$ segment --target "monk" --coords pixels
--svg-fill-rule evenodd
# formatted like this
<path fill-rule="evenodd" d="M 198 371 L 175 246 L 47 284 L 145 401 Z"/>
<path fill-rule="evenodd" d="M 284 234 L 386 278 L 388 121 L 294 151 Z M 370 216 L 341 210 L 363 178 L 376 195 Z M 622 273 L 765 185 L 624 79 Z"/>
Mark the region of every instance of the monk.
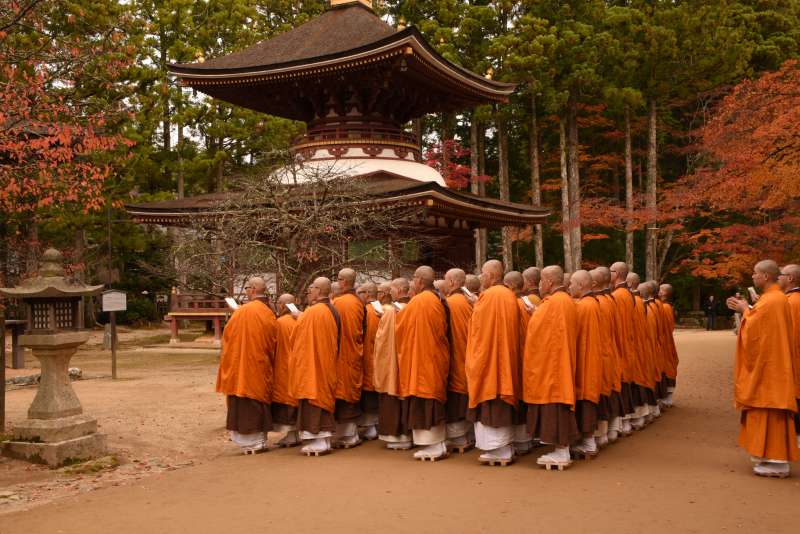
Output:
<path fill-rule="evenodd" d="M 378 285 L 377 292 L 377 300 L 383 305 L 390 305 L 392 300 L 390 291 L 391 283 L 389 282 L 383 282 Z"/>
<path fill-rule="evenodd" d="M 673 287 L 669 284 L 662 284 L 659 289 L 659 297 L 662 303 L 665 336 L 667 360 L 663 379 L 665 383 L 666 396 L 661 402 L 661 406 L 668 408 L 673 406 L 673 394 L 675 390 L 678 365 L 679 361 L 673 334 L 675 326 L 675 313 L 672 305 L 672 301 L 674 292 Z"/>
<path fill-rule="evenodd" d="M 664 359 L 663 322 L 663 315 L 660 309 L 661 304 L 657 297 L 657 284 L 654 280 L 639 284 L 639 292 L 646 311 L 645 315 L 648 337 L 650 344 L 651 356 L 647 362 L 648 379 L 652 385 L 653 396 L 651 400 L 652 404 L 648 406 L 650 413 L 647 417 L 649 421 L 661 416 L 659 400 L 667 393 L 661 389 L 661 382 L 662 370 Z"/>
<path fill-rule="evenodd" d="M 348 267 L 339 271 L 337 279 L 342 294 L 332 302 L 341 320 L 341 332 L 336 374 L 337 376 L 335 416 L 337 425 L 334 446 L 338 447 L 349 448 L 359 445 L 361 441 L 357 429 L 357 424 L 362 412 L 360 404 L 363 374 L 364 348 L 363 344 L 366 330 L 366 310 L 364 304 L 355 293 L 356 272 Z"/>
<path fill-rule="evenodd" d="M 445 275 L 447 299 L 447 304 L 450 311 L 450 326 L 452 346 L 452 356 L 448 382 L 446 408 L 446 445 L 449 451 L 463 453 L 474 445 L 474 434 L 471 422 L 467 420 L 468 398 L 468 390 L 465 369 L 466 352 L 470 321 L 474 308 L 462 290 L 467 276 L 463 270 L 455 268 L 447 271 Z"/>
<path fill-rule="evenodd" d="M 528 328 L 523 361 L 523 399 L 528 405 L 528 430 L 542 443 L 555 445 L 555 450 L 538 458 L 537 463 L 548 467 L 556 466 L 561 469 L 571 464 L 569 445 L 580 437 L 574 414 L 575 398 L 574 382 L 575 378 L 577 338 L 577 309 L 572 299 L 565 291 L 563 270 L 558 266 L 548 266 L 541 273 L 540 290 L 543 300 L 531 318 Z"/>
<path fill-rule="evenodd" d="M 654 383 L 649 371 L 653 356 L 653 345 L 647 325 L 646 310 L 638 289 L 640 284 L 640 278 L 638 274 L 631 272 L 625 279 L 634 300 L 633 333 L 636 349 L 636 362 L 634 366 L 633 385 L 631 389 L 635 413 L 630 415 L 628 419 L 633 430 L 641 430 L 649 421 L 653 405 L 656 404 L 654 388 Z"/>
<path fill-rule="evenodd" d="M 438 279 L 434 281 L 434 288 L 437 293 L 442 296 L 445 297 L 447 296 L 446 288 L 447 286 L 446 281 L 443 279 Z"/>
<path fill-rule="evenodd" d="M 781 290 L 777 283 L 780 272 L 776 263 L 770 259 L 756 263 L 752 277 L 754 286 L 761 291 L 761 297 L 750 307 L 746 301 L 732 297 L 727 300 L 727 308 L 743 314 L 737 341 L 734 381 L 735 385 L 734 394 L 736 408 L 741 411 L 741 423 L 738 444 L 748 452 L 756 464 L 752 470 L 757 476 L 788 477 L 790 473 L 789 462 L 798 460 L 798 452 L 794 415 L 797 411 L 793 364 L 792 311 L 787 297 Z"/>
<path fill-rule="evenodd" d="M 632 391 L 635 386 L 634 381 L 638 367 L 638 344 L 634 332 L 634 315 L 636 311 L 635 298 L 631 293 L 626 281 L 629 270 L 628 266 L 623 261 L 612 264 L 609 270 L 611 276 L 610 285 L 615 305 L 616 319 L 615 324 L 620 353 L 621 377 L 621 399 L 623 407 L 623 417 L 620 428 L 620 434 L 624 436 L 630 435 L 632 431 L 630 418 L 635 416 L 636 408 L 634 404 Z"/>
<path fill-rule="evenodd" d="M 388 285 L 391 302 L 383 305 L 383 313 L 376 332 L 374 350 L 375 360 L 374 387 L 379 396 L 379 418 L 378 427 L 379 439 L 385 443 L 388 450 L 407 450 L 413 448 L 411 431 L 408 427 L 408 400 L 399 398 L 399 383 L 395 331 L 397 313 L 409 302 L 409 281 L 404 278 L 396 278 Z"/>
<path fill-rule="evenodd" d="M 448 454 L 446 446 L 446 413 L 445 409 L 451 353 L 449 308 L 446 301 L 434 288 L 434 270 L 428 266 L 422 266 L 416 269 L 413 278 L 416 294 L 397 315 L 395 333 L 399 383 L 399 396 L 408 400 L 408 427 L 412 429 L 413 443 L 424 447 L 414 453 L 414 458 L 421 460 L 434 460 L 446 458 Z"/>
<path fill-rule="evenodd" d="M 779 282 L 781 288 L 787 296 L 791 309 L 793 324 L 793 334 L 795 351 L 793 363 L 795 384 L 795 395 L 797 399 L 798 408 L 800 411 L 800 265 L 792 264 L 782 267 Z M 800 412 L 795 417 L 795 425 L 798 432 L 797 444 L 800 448 Z"/>
<path fill-rule="evenodd" d="M 529 267 L 522 272 L 524 283 L 523 291 L 534 306 L 538 305 L 541 300 L 541 297 L 539 293 L 539 285 L 541 277 L 541 272 L 539 268 L 535 267 Z"/>
<path fill-rule="evenodd" d="M 278 325 L 276 319 L 268 303 L 266 295 L 266 283 L 261 277 L 250 278 L 244 289 L 249 301 L 237 309 L 226 324 L 223 336 L 223 346 L 217 378 L 216 391 L 225 395 L 227 403 L 227 416 L 226 427 L 230 432 L 231 440 L 239 446 L 245 454 L 253 454 L 267 450 L 266 435 L 273 427 L 270 403 L 273 391 L 273 363 L 275 356 Z"/>
<path fill-rule="evenodd" d="M 292 338 L 292 350 L 289 365 L 289 394 L 298 401 L 297 428 L 301 439 L 308 443 L 300 449 L 306 456 L 316 456 L 330 453 L 332 438 L 336 429 L 335 417 L 337 380 L 337 363 L 341 330 L 341 322 L 338 312 L 330 301 L 331 281 L 324 277 L 318 277 L 307 289 L 308 306 L 298 318 Z"/>
<path fill-rule="evenodd" d="M 514 459 L 513 445 L 520 389 L 520 331 L 519 307 L 513 291 L 503 285 L 503 264 L 497 260 L 489 260 L 482 266 L 481 273 L 482 290 L 473 311 L 468 339 L 465 368 L 469 394 L 469 405 L 468 418 L 475 423 L 476 446 L 484 452 L 478 458 L 482 464 L 508 466 Z"/>
<path fill-rule="evenodd" d="M 601 350 L 603 362 L 603 380 L 598 408 L 598 428 L 596 434 L 596 443 L 601 447 L 614 442 L 618 439 L 621 422 L 621 417 L 624 413 L 621 396 L 621 371 L 619 351 L 619 343 L 617 337 L 615 300 L 609 287 L 611 276 L 608 268 L 600 266 L 590 272 L 593 284 L 593 294 L 598 300 L 600 311 L 600 322 Z"/>
<path fill-rule="evenodd" d="M 592 277 L 586 270 L 576 270 L 570 278 L 569 294 L 576 300 L 575 307 L 577 314 L 577 333 L 575 379 L 575 415 L 578 429 L 582 435 L 582 441 L 573 447 L 574 454 L 586 456 L 596 456 L 599 450 L 595 437 L 599 419 L 598 410 L 603 382 L 603 358 L 602 349 L 603 337 L 601 333 L 600 305 L 597 297 L 592 294 Z"/>
<path fill-rule="evenodd" d="M 365 306 L 369 302 L 368 298 L 367 289 L 367 284 L 360 284 L 355 287 L 355 294 L 362 302 Z"/>
<path fill-rule="evenodd" d="M 525 344 L 525 335 L 530 317 L 536 308 L 524 290 L 524 281 L 522 273 L 515 271 L 510 271 L 503 277 L 503 282 L 516 296 L 519 310 L 520 332 L 519 336 L 520 346 L 519 353 L 521 358 Z M 519 403 L 514 428 L 515 434 L 513 442 L 514 452 L 518 455 L 527 455 L 532 449 L 532 435 L 528 433 L 526 421 L 527 415 L 524 403 Z M 521 384 L 521 365 L 519 368 Z"/>
<path fill-rule="evenodd" d="M 465 282 L 465 288 L 469 293 L 468 297 L 471 301 L 474 304 L 481 291 L 481 282 L 479 277 L 473 274 L 467 274 Z"/>
<path fill-rule="evenodd" d="M 295 303 L 295 297 L 289 293 L 280 295 L 277 301 L 277 310 L 278 314 L 277 325 L 277 342 L 274 363 L 274 379 L 271 408 L 274 430 L 287 433 L 277 444 L 282 447 L 290 447 L 298 445 L 300 442 L 296 427 L 297 413 L 297 400 L 289 394 L 289 361 L 291 357 L 292 343 L 292 337 L 297 321 L 286 305 Z"/>
<path fill-rule="evenodd" d="M 366 327 L 363 348 L 364 357 L 363 362 L 362 387 L 360 405 L 362 414 L 358 422 L 360 436 L 368 440 L 377 439 L 378 435 L 377 427 L 378 423 L 378 394 L 375 390 L 374 383 L 375 362 L 374 353 L 375 337 L 382 313 L 382 304 L 377 300 L 378 288 L 374 282 L 367 282 L 360 285 L 357 291 L 361 291 L 363 296 L 362 300 L 366 305 Z"/>

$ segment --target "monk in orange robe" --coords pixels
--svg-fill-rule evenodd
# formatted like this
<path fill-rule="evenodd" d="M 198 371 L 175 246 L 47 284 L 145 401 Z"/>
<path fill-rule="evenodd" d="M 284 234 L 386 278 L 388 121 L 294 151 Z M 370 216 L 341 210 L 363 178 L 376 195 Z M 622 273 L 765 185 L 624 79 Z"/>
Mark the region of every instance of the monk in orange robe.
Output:
<path fill-rule="evenodd" d="M 795 351 L 793 363 L 795 386 L 795 393 L 796 394 L 799 413 L 795 417 L 795 425 L 798 432 L 797 444 L 800 448 L 800 265 L 792 264 L 782 267 L 779 282 L 781 288 L 787 296 L 791 308 L 793 324 L 793 334 Z"/>
<path fill-rule="evenodd" d="M 628 418 L 634 430 L 641 430 L 650 420 L 649 416 L 656 402 L 654 388 L 654 382 L 651 376 L 650 367 L 653 357 L 653 344 L 647 324 L 646 309 L 638 289 L 640 284 L 639 274 L 629 273 L 626 278 L 626 282 L 634 299 L 634 323 L 633 334 L 638 348 L 632 388 L 633 403 L 637 411 Z"/>
<path fill-rule="evenodd" d="M 514 427 L 517 422 L 517 413 L 520 391 L 520 309 L 513 291 L 503 285 L 503 264 L 497 260 L 489 260 L 481 268 L 482 291 L 473 311 L 468 339 L 465 368 L 469 394 L 469 405 L 468 418 L 475 423 L 476 446 L 483 451 L 479 458 L 479 462 L 490 465 L 509 465 L 513 460 Z"/>
<path fill-rule="evenodd" d="M 411 431 L 408 427 L 408 399 L 399 398 L 399 376 L 395 334 L 397 313 L 411 301 L 408 295 L 410 287 L 407 278 L 395 278 L 388 287 L 389 301 L 383 304 L 383 313 L 376 332 L 374 350 L 375 367 L 373 384 L 379 396 L 379 416 L 378 427 L 379 439 L 385 443 L 388 450 L 407 450 L 413 447 Z"/>
<path fill-rule="evenodd" d="M 573 447 L 573 451 L 579 455 L 594 456 L 599 452 L 595 436 L 599 420 L 598 411 L 603 384 L 603 363 L 600 306 L 598 299 L 592 293 L 592 277 L 586 270 L 577 270 L 571 275 L 569 293 L 576 301 L 575 306 L 577 313 L 577 334 L 575 380 L 575 415 L 578 428 L 582 435 L 582 441 Z"/>
<path fill-rule="evenodd" d="M 362 414 L 358 421 L 359 433 L 364 439 L 371 440 L 377 439 L 378 435 L 377 427 L 378 423 L 378 394 L 375 390 L 374 384 L 375 362 L 374 351 L 375 337 L 382 313 L 382 305 L 377 299 L 377 285 L 372 282 L 367 282 L 359 286 L 357 294 L 366 307 L 366 326 L 363 347 L 364 356 L 363 361 L 362 387 L 360 405 Z"/>
<path fill-rule="evenodd" d="M 749 306 L 746 301 L 732 297 L 727 300 L 727 307 L 742 314 L 742 321 L 737 340 L 736 359 L 734 377 L 734 396 L 736 408 L 741 411 L 741 423 L 738 444 L 748 452 L 756 464 L 753 469 L 754 475 L 787 478 L 790 472 L 789 462 L 798 460 L 798 453 L 794 415 L 797 411 L 793 364 L 794 341 L 792 333 L 792 312 L 787 296 L 783 293 L 777 283 L 780 272 L 775 261 L 765 260 L 756 264 L 752 277 L 754 286 L 763 293 L 754 305 Z"/>
<path fill-rule="evenodd" d="M 620 428 L 620 432 L 623 436 L 630 435 L 632 430 L 629 418 L 635 415 L 636 409 L 633 399 L 634 380 L 637 375 L 638 363 L 637 349 L 638 345 L 634 332 L 635 300 L 626 282 L 629 269 L 625 262 L 615 262 L 610 268 L 611 279 L 610 284 L 615 305 L 617 336 L 620 351 L 621 381 L 621 399 L 623 407 L 623 417 Z"/>
<path fill-rule="evenodd" d="M 341 294 L 332 302 L 341 320 L 341 331 L 337 369 L 337 376 L 335 416 L 337 426 L 334 442 L 335 447 L 351 448 L 361 443 L 357 428 L 357 424 L 362 412 L 360 404 L 363 374 L 364 350 L 363 346 L 366 328 L 366 310 L 364 304 L 355 293 L 356 274 L 354 270 L 346 268 L 339 271 L 337 279 Z"/>
<path fill-rule="evenodd" d="M 664 354 L 663 327 L 662 328 L 663 315 L 660 309 L 661 304 L 655 295 L 658 287 L 655 281 L 648 281 L 639 285 L 640 295 L 644 303 L 647 328 L 652 357 L 648 360 L 647 373 L 652 386 L 653 396 L 652 403 L 648 406 L 650 410 L 646 420 L 650 421 L 661 416 L 659 399 L 663 396 L 660 387 Z"/>
<path fill-rule="evenodd" d="M 296 427 L 297 413 L 297 401 L 289 393 L 289 363 L 292 347 L 292 337 L 296 324 L 296 319 L 288 307 L 289 304 L 295 305 L 295 299 L 293 295 L 287 293 L 280 296 L 277 301 L 278 320 L 277 340 L 274 363 L 274 380 L 271 409 L 274 426 L 274 430 L 287 433 L 277 444 L 282 447 L 291 447 L 299 444 L 300 442 Z"/>
<path fill-rule="evenodd" d="M 532 316 L 528 326 L 523 362 L 523 399 L 528 405 L 528 428 L 535 438 L 544 443 L 555 445 L 555 450 L 551 453 L 542 455 L 537 460 L 538 465 L 565 467 L 571 464 L 569 445 L 580 437 L 575 418 L 575 379 L 577 340 L 577 312 L 575 303 L 565 290 L 563 270 L 558 266 L 548 266 L 541 273 L 540 292 L 544 299 Z"/>
<path fill-rule="evenodd" d="M 468 390 L 465 370 L 466 350 L 470 321 L 473 311 L 473 305 L 463 291 L 466 275 L 463 270 L 455 268 L 448 270 L 445 276 L 447 299 L 447 304 L 450 311 L 450 321 L 452 356 L 449 374 L 446 407 L 446 434 L 448 450 L 462 453 L 469 449 L 474 443 L 472 423 L 466 419 L 468 404 Z"/>
<path fill-rule="evenodd" d="M 331 283 L 328 278 L 319 277 L 307 288 L 307 301 L 309 305 L 299 317 L 292 338 L 292 350 L 289 365 L 289 393 L 298 403 L 297 427 L 301 439 L 308 442 L 300 451 L 309 456 L 329 453 L 331 448 L 331 438 L 336 430 L 334 414 L 336 405 L 337 369 L 341 323 L 338 312 L 330 301 Z"/>
<path fill-rule="evenodd" d="M 451 354 L 449 309 L 446 302 L 434 288 L 435 273 L 429 266 L 420 266 L 414 273 L 413 282 L 416 294 L 404 308 L 397 314 L 395 334 L 397 353 L 399 396 L 408 399 L 408 427 L 412 429 L 414 444 L 425 447 L 414 453 L 414 458 L 421 460 L 433 460 L 447 458 L 448 452 L 445 444 L 446 436 L 446 413 L 445 409 Z"/>
<path fill-rule="evenodd" d="M 619 361 L 619 343 L 617 339 L 616 316 L 615 302 L 609 286 L 611 276 L 608 268 L 600 266 L 590 272 L 593 284 L 593 294 L 598 300 L 600 311 L 600 326 L 603 378 L 600 399 L 598 403 L 598 426 L 595 437 L 598 446 L 603 447 L 610 442 L 615 442 L 618 438 L 621 422 L 621 417 L 624 413 L 621 397 L 621 367 Z"/>
<path fill-rule="evenodd" d="M 529 320 L 536 307 L 535 303 L 541 302 L 537 294 L 529 297 L 525 290 L 525 283 L 523 274 L 517 271 L 510 271 L 503 277 L 503 283 L 516 295 L 519 312 L 519 350 L 520 360 L 525 348 L 525 337 Z M 525 403 L 518 403 L 514 428 L 514 437 L 513 444 L 515 453 L 520 456 L 528 454 L 533 449 L 533 438 L 527 429 L 527 412 Z M 519 384 L 522 380 L 522 366 L 518 365 Z"/>
<path fill-rule="evenodd" d="M 539 268 L 535 267 L 529 267 L 522 272 L 522 274 L 524 281 L 523 291 L 534 306 L 538 305 L 541 301 L 541 297 L 539 291 L 539 285 L 541 277 L 541 272 Z"/>
<path fill-rule="evenodd" d="M 659 289 L 659 297 L 662 303 L 663 316 L 664 320 L 665 339 L 667 347 L 666 354 L 666 358 L 665 375 L 664 379 L 666 392 L 666 397 L 662 400 L 661 405 L 668 408 L 673 406 L 673 396 L 675 389 L 679 360 L 675 344 L 673 335 L 675 327 L 675 313 L 672 304 L 674 291 L 672 286 L 668 284 L 662 284 Z"/>
<path fill-rule="evenodd" d="M 225 326 L 222 351 L 215 390 L 227 396 L 227 415 L 226 428 L 230 431 L 232 440 L 248 455 L 266 450 L 266 433 L 273 428 L 270 404 L 273 392 L 273 366 L 278 328 L 276 318 L 265 297 L 266 285 L 262 278 L 254 277 L 246 283 L 245 290 L 249 302 L 236 310 Z"/>

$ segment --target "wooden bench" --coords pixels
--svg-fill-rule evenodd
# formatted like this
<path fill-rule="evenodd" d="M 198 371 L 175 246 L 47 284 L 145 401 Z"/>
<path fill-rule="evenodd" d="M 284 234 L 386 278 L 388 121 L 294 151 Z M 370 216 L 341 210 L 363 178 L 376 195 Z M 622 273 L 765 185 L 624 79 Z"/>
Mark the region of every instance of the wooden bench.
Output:
<path fill-rule="evenodd" d="M 221 340 L 222 326 L 232 312 L 223 299 L 216 299 L 197 294 L 181 294 L 173 293 L 170 299 L 170 310 L 163 319 L 170 323 L 171 334 L 170 343 L 175 344 L 179 343 L 179 321 L 209 321 L 213 324 L 214 336 L 213 346 L 217 347 L 221 346 Z"/>

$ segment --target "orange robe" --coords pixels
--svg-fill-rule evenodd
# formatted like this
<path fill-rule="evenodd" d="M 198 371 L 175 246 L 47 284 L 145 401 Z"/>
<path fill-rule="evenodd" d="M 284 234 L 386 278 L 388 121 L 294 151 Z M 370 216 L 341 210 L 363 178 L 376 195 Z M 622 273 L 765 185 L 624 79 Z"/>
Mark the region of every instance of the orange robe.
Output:
<path fill-rule="evenodd" d="M 787 298 L 790 305 L 793 324 L 793 328 L 792 333 L 794 341 L 794 358 L 793 362 L 795 386 L 795 394 L 796 398 L 800 399 L 800 289 L 796 289 L 787 293 Z"/>
<path fill-rule="evenodd" d="M 571 297 L 564 291 L 559 291 L 545 297 L 532 316 L 528 327 L 523 362 L 523 400 L 529 404 L 547 404 L 560 403 L 575 408 L 575 390 L 574 386 L 576 361 L 577 319 L 576 306 Z"/>
<path fill-rule="evenodd" d="M 447 301 L 450 312 L 450 324 L 452 343 L 452 357 L 449 374 L 448 391 L 464 394 L 468 392 L 465 366 L 467 343 L 470 321 L 474 309 L 462 291 L 458 291 L 448 296 Z"/>
<path fill-rule="evenodd" d="M 603 384 L 600 393 L 609 397 L 613 391 L 619 393 L 621 389 L 621 366 L 619 362 L 619 345 L 617 337 L 615 301 L 610 294 L 597 294 L 600 313 L 600 321 L 601 351 L 603 362 Z"/>
<path fill-rule="evenodd" d="M 273 312 L 264 302 L 254 300 L 237 309 L 226 324 L 223 336 L 223 346 L 217 378 L 216 391 L 226 395 L 252 399 L 264 403 L 270 403 L 272 398 L 273 368 L 277 336 L 277 321 Z"/>
<path fill-rule="evenodd" d="M 652 347 L 652 354 L 650 358 L 646 360 L 648 376 L 655 386 L 660 382 L 662 374 L 661 371 L 663 359 L 662 321 L 663 317 L 659 309 L 660 304 L 655 298 L 646 302 L 646 317 L 650 343 Z"/>
<path fill-rule="evenodd" d="M 577 300 L 576 304 L 577 318 L 577 332 L 575 382 L 575 399 L 589 401 L 598 404 L 603 386 L 603 358 L 602 347 L 603 337 L 600 330 L 601 321 L 600 316 L 600 306 L 596 297 L 588 295 Z"/>
<path fill-rule="evenodd" d="M 662 308 L 663 312 L 665 336 L 667 347 L 666 352 L 667 358 L 666 362 L 665 373 L 669 379 L 676 380 L 679 360 L 674 340 L 675 318 L 673 307 L 671 303 L 664 302 Z"/>
<path fill-rule="evenodd" d="M 373 383 L 376 392 L 397 396 L 399 391 L 398 380 L 397 353 L 395 339 L 395 330 L 397 310 L 394 305 L 383 305 L 384 313 L 378 325 L 375 338 L 374 353 L 375 365 Z"/>
<path fill-rule="evenodd" d="M 350 403 L 355 403 L 360 400 L 361 394 L 363 373 L 365 321 L 365 307 L 362 301 L 351 291 L 336 298 L 333 304 L 340 316 L 341 324 L 340 350 L 337 365 L 337 374 L 336 399 L 340 399 Z"/>
<path fill-rule="evenodd" d="M 297 400 L 306 399 L 311 404 L 331 413 L 334 413 L 337 378 L 338 340 L 339 334 L 336 320 L 328 303 L 316 303 L 306 309 L 298 319 L 292 338 L 292 351 L 289 365 L 290 381 L 289 394 Z"/>
<path fill-rule="evenodd" d="M 510 289 L 501 285 L 495 285 L 481 293 L 474 307 L 468 336 L 465 368 L 468 386 L 469 408 L 476 408 L 479 404 L 499 398 L 516 409 L 520 395 L 520 324 L 518 299 Z"/>
<path fill-rule="evenodd" d="M 634 368 L 633 383 L 640 385 L 653 390 L 655 386 L 650 370 L 650 365 L 654 356 L 654 345 L 652 341 L 647 321 L 647 312 L 642 298 L 638 295 L 633 295 L 635 304 L 634 323 L 634 338 L 638 348 Z"/>
<path fill-rule="evenodd" d="M 291 314 L 287 313 L 277 319 L 277 344 L 274 363 L 274 383 L 272 395 L 272 402 L 293 406 L 297 406 L 297 400 L 289 394 L 289 361 L 291 356 L 292 342 L 292 335 L 296 325 L 297 321 Z"/>
<path fill-rule="evenodd" d="M 753 456 L 776 460 L 793 461 L 798 459 L 798 453 L 793 415 L 797 410 L 793 369 L 793 347 L 791 309 L 787 298 L 776 285 L 771 284 L 752 308 L 744 313 L 737 341 L 734 396 L 736 408 L 742 411 L 741 424 L 738 444 Z"/>
<path fill-rule="evenodd" d="M 634 296 L 627 287 L 618 287 L 611 292 L 615 302 L 617 338 L 619 345 L 622 382 L 633 383 L 636 374 L 637 364 L 637 354 L 638 346 L 634 336 L 634 326 L 635 303 Z"/>
<path fill-rule="evenodd" d="M 449 325 L 445 306 L 437 293 L 431 290 L 425 290 L 413 297 L 406 307 L 397 314 L 395 334 L 399 384 L 399 396 L 404 398 L 412 396 L 445 402 L 450 364 L 450 346 L 448 338 Z"/>
<path fill-rule="evenodd" d="M 527 331 L 527 327 L 532 313 L 520 296 L 517 300 L 519 311 L 518 317 L 519 317 L 520 330 L 519 341 L 520 339 L 519 348 L 520 360 L 523 353 L 524 353 L 525 341 Z M 520 381 L 521 379 L 522 366 L 518 365 L 518 371 L 520 374 Z M 531 302 L 533 304 L 532 299 Z"/>
<path fill-rule="evenodd" d="M 379 317 L 372 305 L 368 304 L 366 309 L 367 317 L 366 329 L 363 347 L 364 352 L 362 386 L 362 391 L 375 391 L 374 381 L 375 367 L 375 340 L 378 327 L 381 317 Z"/>

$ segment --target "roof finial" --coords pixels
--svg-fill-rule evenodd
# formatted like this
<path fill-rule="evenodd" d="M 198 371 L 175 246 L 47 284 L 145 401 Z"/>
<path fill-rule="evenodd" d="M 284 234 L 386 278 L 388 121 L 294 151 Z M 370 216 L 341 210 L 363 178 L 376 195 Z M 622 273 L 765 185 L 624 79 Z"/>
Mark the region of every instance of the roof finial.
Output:
<path fill-rule="evenodd" d="M 372 0 L 330 0 L 330 4 L 331 8 L 351 4 L 360 4 L 372 10 L 373 8 L 373 4 Z"/>

